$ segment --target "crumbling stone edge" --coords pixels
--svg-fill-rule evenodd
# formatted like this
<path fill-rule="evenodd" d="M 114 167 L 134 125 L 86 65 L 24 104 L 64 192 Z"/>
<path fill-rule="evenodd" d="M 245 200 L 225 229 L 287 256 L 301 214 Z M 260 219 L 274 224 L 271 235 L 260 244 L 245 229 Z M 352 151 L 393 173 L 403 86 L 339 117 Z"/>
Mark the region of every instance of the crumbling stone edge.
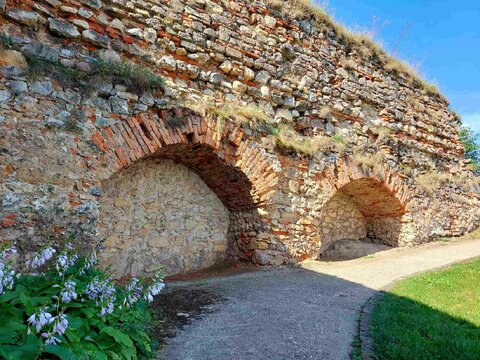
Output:
<path fill-rule="evenodd" d="M 424 271 L 419 271 L 404 277 L 399 278 L 393 281 L 378 291 L 366 301 L 359 311 L 359 318 L 357 324 L 357 331 L 356 338 L 359 339 L 360 353 L 360 359 L 365 360 L 380 360 L 375 354 L 373 346 L 373 339 L 370 330 L 371 317 L 374 309 L 377 304 L 386 293 L 393 288 L 394 285 L 403 280 L 423 273 L 442 270 L 455 265 L 470 262 L 480 258 L 478 255 L 470 258 L 435 267 Z"/>

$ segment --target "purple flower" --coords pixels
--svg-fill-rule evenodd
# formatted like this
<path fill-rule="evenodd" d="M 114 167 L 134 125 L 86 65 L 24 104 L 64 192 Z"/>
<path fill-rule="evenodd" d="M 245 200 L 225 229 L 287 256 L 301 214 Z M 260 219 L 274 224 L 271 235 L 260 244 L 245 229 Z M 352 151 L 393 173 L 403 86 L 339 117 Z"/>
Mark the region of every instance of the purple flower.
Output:
<path fill-rule="evenodd" d="M 152 302 L 154 296 L 158 295 L 165 286 L 164 282 L 163 281 L 163 273 L 161 269 L 155 273 L 155 274 L 151 281 L 151 284 L 146 288 L 144 296 L 145 300 L 149 302 Z"/>
<path fill-rule="evenodd" d="M 0 252 L 0 261 L 4 261 L 5 260 L 12 255 L 17 253 L 17 251 L 15 247 L 8 247 L 10 248 L 6 248 L 1 251 Z"/>
<path fill-rule="evenodd" d="M 68 268 L 73 266 L 78 259 L 78 254 L 75 252 L 64 250 L 58 257 L 56 263 L 56 268 L 60 275 L 64 274 L 67 270 Z"/>
<path fill-rule="evenodd" d="M 54 253 L 56 253 L 55 249 L 49 246 L 46 247 L 39 252 L 34 254 L 32 258 L 26 262 L 26 266 L 31 269 L 34 269 L 44 265 L 44 264 L 52 258 Z"/>
<path fill-rule="evenodd" d="M 60 293 L 62 303 L 68 303 L 72 301 L 73 299 L 77 299 L 78 294 L 76 292 L 76 283 L 72 280 L 67 280 L 64 285 L 63 289 Z"/>
<path fill-rule="evenodd" d="M 123 304 L 129 308 L 139 300 L 142 296 L 143 291 L 143 287 L 140 283 L 140 280 L 137 278 L 132 278 L 130 282 L 127 284 L 125 288 L 126 294 Z"/>
<path fill-rule="evenodd" d="M 60 335 L 63 335 L 67 328 L 69 323 L 66 317 L 66 315 L 62 314 L 61 314 L 56 317 L 55 318 L 53 330 L 53 333 Z"/>
<path fill-rule="evenodd" d="M 89 257 L 86 259 L 82 269 L 80 272 L 80 274 L 84 274 L 87 270 L 93 267 L 98 264 L 98 260 L 95 252 L 92 252 Z"/>
<path fill-rule="evenodd" d="M 54 317 L 49 313 L 47 312 L 47 308 L 45 307 L 38 312 L 30 316 L 28 320 L 29 325 L 35 326 L 36 330 L 36 333 L 40 333 L 44 329 L 45 329 L 40 335 L 45 339 L 44 342 L 47 345 L 55 345 L 62 341 L 54 335 L 63 335 L 68 327 L 69 323 L 66 316 L 63 313 L 59 315 Z M 30 326 L 27 333 L 30 334 Z"/>
<path fill-rule="evenodd" d="M 48 311 L 47 313 L 47 308 L 45 307 L 38 312 L 30 316 L 27 321 L 30 325 L 35 326 L 37 334 L 44 327 L 52 323 L 55 319 Z"/>
<path fill-rule="evenodd" d="M 5 288 L 6 289 L 12 289 L 14 284 L 15 272 L 12 267 L 8 264 L 3 264 L 5 263 L 0 262 L 0 294 L 2 294 Z"/>
<path fill-rule="evenodd" d="M 86 288 L 85 293 L 90 300 L 96 300 L 97 305 L 101 307 L 100 316 L 102 317 L 113 312 L 114 308 L 114 303 L 116 298 L 115 293 L 116 290 L 114 285 L 112 283 L 110 278 L 102 280 L 97 276 L 88 284 Z"/>
<path fill-rule="evenodd" d="M 45 332 L 40 335 L 44 338 L 45 338 L 44 343 L 47 345 L 56 345 L 62 341 L 53 335 L 55 334 Z"/>

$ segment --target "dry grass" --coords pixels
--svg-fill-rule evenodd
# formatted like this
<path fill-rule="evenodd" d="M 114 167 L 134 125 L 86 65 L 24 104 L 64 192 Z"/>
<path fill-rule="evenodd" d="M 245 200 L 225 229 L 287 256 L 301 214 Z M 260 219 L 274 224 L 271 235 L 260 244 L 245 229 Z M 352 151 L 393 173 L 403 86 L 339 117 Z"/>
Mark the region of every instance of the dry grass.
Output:
<path fill-rule="evenodd" d="M 221 119 L 232 119 L 239 125 L 247 124 L 254 125 L 261 123 L 265 123 L 269 118 L 265 111 L 264 111 L 254 104 L 243 105 L 236 101 L 230 102 L 221 101 L 221 103 L 217 103 L 213 97 L 209 96 L 202 96 L 200 97 L 192 97 L 186 101 L 186 106 L 203 116 L 214 115 Z"/>
<path fill-rule="evenodd" d="M 329 106 L 323 106 L 320 108 L 320 112 L 317 114 L 323 119 L 328 119 L 332 113 L 332 108 Z"/>
<path fill-rule="evenodd" d="M 408 176 L 413 176 L 414 172 L 414 169 L 410 166 L 402 164 L 400 164 L 400 168 L 402 169 L 404 174 Z"/>
<path fill-rule="evenodd" d="M 432 172 L 425 173 L 418 176 L 414 179 L 419 187 L 428 194 L 432 194 L 439 189 L 444 186 L 448 184 L 452 184 L 457 186 L 462 190 L 468 192 L 474 192 L 478 193 L 480 189 L 480 177 L 469 175 L 464 174 L 460 175 L 454 175 L 432 171 Z"/>
<path fill-rule="evenodd" d="M 456 185 L 465 191 L 477 193 L 480 192 L 480 177 L 470 174 L 463 174 L 461 175 L 457 175 L 453 176 L 450 178 L 450 182 Z"/>
<path fill-rule="evenodd" d="M 458 240 L 467 240 L 480 239 L 480 227 L 478 228 L 472 232 L 466 234 L 462 236 L 453 239 Z"/>
<path fill-rule="evenodd" d="M 448 183 L 448 175 L 443 173 L 434 172 L 425 173 L 420 175 L 415 178 L 415 181 L 420 188 L 428 194 L 432 194 L 443 186 Z"/>
<path fill-rule="evenodd" d="M 357 63 L 352 59 L 348 59 L 344 58 L 340 60 L 339 65 L 343 68 L 348 70 L 352 70 L 356 68 L 357 67 Z"/>
<path fill-rule="evenodd" d="M 0 52 L 0 63 L 4 65 L 10 66 L 14 66 L 22 69 L 26 69 L 28 66 L 28 64 L 25 58 L 20 52 L 13 50 L 3 50 L 1 51 Z"/>
<path fill-rule="evenodd" d="M 380 126 L 373 129 L 375 133 L 381 136 L 387 136 L 391 135 L 393 131 L 389 128 L 384 126 Z"/>
<path fill-rule="evenodd" d="M 288 125 L 282 125 L 278 128 L 277 139 L 277 143 L 282 147 L 287 149 L 307 156 L 311 156 L 316 153 L 320 152 L 325 153 L 329 153 L 333 152 L 343 156 L 347 149 L 347 144 L 346 140 L 339 136 L 328 137 L 324 136 L 308 137 L 301 135 Z"/>
<path fill-rule="evenodd" d="M 379 174 L 383 171 L 382 166 L 385 160 L 385 155 L 380 152 L 373 154 L 369 154 L 361 152 L 353 153 L 352 159 L 364 172 L 368 172 L 372 171 Z"/>
<path fill-rule="evenodd" d="M 381 44 L 374 40 L 371 34 L 364 32 L 355 32 L 348 29 L 344 26 L 335 22 L 333 18 L 322 8 L 313 4 L 308 0 L 267 0 L 267 5 L 278 11 L 284 16 L 294 18 L 298 20 L 303 19 L 313 20 L 313 24 L 319 28 L 326 27 L 333 28 L 338 37 L 349 47 L 358 51 L 362 56 L 369 57 L 376 57 L 380 62 L 384 64 L 384 68 L 388 71 L 399 74 L 404 74 L 430 95 L 438 96 L 445 100 L 439 91 L 437 87 L 426 82 L 411 65 L 392 56 L 386 53 Z"/>

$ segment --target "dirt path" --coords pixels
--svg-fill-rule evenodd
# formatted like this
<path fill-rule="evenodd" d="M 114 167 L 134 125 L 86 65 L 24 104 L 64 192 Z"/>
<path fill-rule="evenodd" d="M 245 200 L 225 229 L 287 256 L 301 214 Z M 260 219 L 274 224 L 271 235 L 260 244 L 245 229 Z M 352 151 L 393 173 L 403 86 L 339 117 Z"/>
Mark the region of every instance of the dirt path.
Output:
<path fill-rule="evenodd" d="M 159 354 L 159 359 L 191 360 L 276 359 L 349 359 L 359 308 L 378 290 L 401 278 L 417 273 L 480 256 L 480 239 L 456 242 L 428 244 L 420 247 L 388 250 L 366 258 L 342 262 L 322 263 L 311 261 L 302 264 L 301 268 L 268 270 L 187 284 L 176 284 L 171 287 L 183 286 L 199 288 L 217 294 L 223 300 L 210 306 L 210 312 L 193 321 L 174 337 L 167 340 L 167 344 Z"/>

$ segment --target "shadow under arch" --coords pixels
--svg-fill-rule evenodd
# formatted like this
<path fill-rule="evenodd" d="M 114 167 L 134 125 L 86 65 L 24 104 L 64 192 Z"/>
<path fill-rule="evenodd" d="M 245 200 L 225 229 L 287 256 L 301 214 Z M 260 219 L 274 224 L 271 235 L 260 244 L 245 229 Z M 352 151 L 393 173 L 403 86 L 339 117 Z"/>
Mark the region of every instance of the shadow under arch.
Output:
<path fill-rule="evenodd" d="M 276 188 L 278 168 L 275 157 L 267 153 L 254 141 L 247 139 L 243 131 L 232 124 L 224 124 L 211 117 L 204 118 L 187 109 L 178 108 L 171 110 L 162 110 L 157 114 L 147 113 L 100 130 L 102 137 L 106 141 L 103 145 L 113 171 L 102 183 L 104 188 L 110 188 L 112 179 L 118 184 L 118 178 L 124 176 L 135 182 L 143 180 L 142 169 L 138 169 L 138 164 L 147 164 L 146 168 L 158 166 L 157 160 L 161 159 L 180 164 L 192 170 L 215 194 L 228 211 L 228 217 L 213 225 L 207 229 L 210 233 L 210 238 L 222 238 L 226 243 L 226 249 L 218 245 L 223 255 L 217 259 L 223 261 L 228 253 L 229 257 L 241 256 L 242 252 L 247 251 L 250 239 L 249 232 L 259 223 L 256 209 L 267 205 Z M 177 248 L 170 242 L 161 243 L 161 249 L 155 251 L 164 253 L 166 257 L 157 259 L 157 265 L 170 255 L 178 260 L 176 264 L 167 265 L 167 273 L 171 274 L 194 270 L 213 265 L 212 261 L 204 262 L 200 261 L 190 266 L 177 264 L 188 260 L 182 260 L 182 252 L 196 251 L 197 258 L 209 258 L 207 249 L 191 249 L 187 246 L 201 241 L 185 234 L 187 244 Z M 108 215 L 101 218 L 100 225 L 107 240 L 106 247 L 114 247 L 118 244 L 127 241 L 128 230 L 122 240 L 118 240 L 108 223 L 116 219 L 108 219 Z M 209 198 L 208 194 L 203 190 L 202 195 L 197 194 L 195 200 L 198 204 L 195 211 L 207 217 L 207 200 L 205 204 L 205 209 L 201 209 L 202 196 Z M 130 216 L 137 210 L 133 209 L 112 217 L 124 218 L 131 223 L 137 221 Z M 143 261 L 139 253 L 146 252 L 151 248 L 133 250 L 132 246 L 131 255 L 137 263 Z M 107 194 L 111 198 L 102 200 L 105 208 L 116 206 L 112 198 L 118 194 L 114 191 Z M 214 227 L 228 226 L 228 232 L 220 234 L 214 232 Z M 132 265 L 122 275 L 129 273 L 148 273 L 152 270 L 132 271 Z M 155 206 L 137 202 L 134 204 L 138 209 Z M 198 183 L 184 192 L 201 190 L 202 186 Z M 144 232 L 153 231 L 157 225 L 151 224 Z M 224 213 L 218 206 L 211 214 Z M 168 206 L 168 202 L 164 202 L 163 206 Z M 152 182 L 152 187 L 158 186 Z M 210 221 L 205 217 L 204 222 Z M 153 245 L 160 246 L 153 241 Z M 162 199 L 155 200 L 161 203 Z M 182 186 L 180 180 L 178 186 Z"/>
<path fill-rule="evenodd" d="M 351 258 L 364 256 L 382 249 L 383 247 L 367 246 L 363 243 L 373 243 L 386 245 L 394 247 L 399 246 L 403 228 L 405 221 L 404 217 L 408 212 L 408 205 L 413 193 L 403 181 L 401 177 L 386 166 L 379 165 L 374 168 L 365 168 L 355 163 L 350 157 L 345 157 L 336 164 L 325 171 L 321 186 L 328 195 L 317 222 L 319 227 L 321 242 L 319 248 L 320 255 L 330 248 L 337 242 L 341 242 L 336 247 L 340 247 L 347 243 L 347 249 L 336 253 L 339 257 Z"/>

